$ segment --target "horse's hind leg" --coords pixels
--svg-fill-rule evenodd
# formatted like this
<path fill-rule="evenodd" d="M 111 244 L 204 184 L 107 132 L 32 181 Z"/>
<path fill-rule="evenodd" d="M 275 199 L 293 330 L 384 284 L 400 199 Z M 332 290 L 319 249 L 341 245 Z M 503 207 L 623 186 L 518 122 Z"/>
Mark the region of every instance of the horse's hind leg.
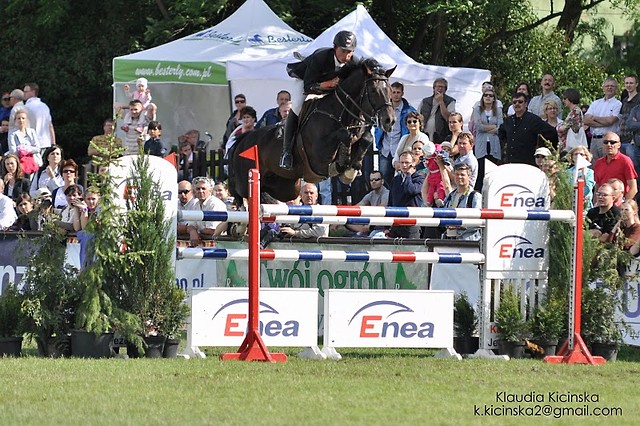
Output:
<path fill-rule="evenodd" d="M 330 138 L 335 138 L 338 142 L 336 155 L 333 162 L 329 163 L 329 176 L 332 177 L 342 174 L 349 166 L 351 155 L 351 137 L 348 131 L 344 128 L 340 128 L 331 135 Z"/>

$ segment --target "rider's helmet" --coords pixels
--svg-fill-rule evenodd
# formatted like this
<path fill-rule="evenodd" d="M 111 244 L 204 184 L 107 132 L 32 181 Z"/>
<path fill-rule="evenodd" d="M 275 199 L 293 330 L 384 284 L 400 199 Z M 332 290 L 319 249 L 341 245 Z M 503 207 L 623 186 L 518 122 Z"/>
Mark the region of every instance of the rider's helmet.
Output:
<path fill-rule="evenodd" d="M 338 47 L 350 51 L 355 51 L 357 44 L 357 42 L 355 34 L 349 31 L 340 31 L 335 35 L 333 43 L 335 47 Z"/>

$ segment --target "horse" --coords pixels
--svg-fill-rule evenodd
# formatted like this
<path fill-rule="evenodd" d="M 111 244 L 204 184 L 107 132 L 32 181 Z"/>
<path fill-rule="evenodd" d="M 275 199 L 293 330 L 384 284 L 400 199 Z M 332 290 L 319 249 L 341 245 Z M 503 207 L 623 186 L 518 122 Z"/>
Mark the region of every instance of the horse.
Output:
<path fill-rule="evenodd" d="M 299 179 L 303 178 L 307 182 L 316 183 L 329 177 L 338 176 L 343 183 L 348 184 L 353 181 L 362 167 L 362 161 L 373 140 L 371 127 L 375 125 L 390 132 L 395 122 L 395 115 L 390 99 L 389 77 L 396 68 L 385 70 L 375 59 L 370 58 L 342 67 L 338 74 L 339 84 L 334 91 L 318 99 L 307 101 L 301 112 L 294 150 L 294 167 L 291 171 L 282 169 L 278 166 L 283 143 L 282 130 L 277 125 L 261 128 L 241 135 L 229 153 L 229 188 L 238 205 L 242 205 L 242 199 L 248 197 L 247 173 L 249 169 L 255 168 L 254 162 L 238 155 L 254 146 L 258 146 L 259 168 L 261 175 L 261 192 L 280 201 L 289 201 L 299 196 Z"/>

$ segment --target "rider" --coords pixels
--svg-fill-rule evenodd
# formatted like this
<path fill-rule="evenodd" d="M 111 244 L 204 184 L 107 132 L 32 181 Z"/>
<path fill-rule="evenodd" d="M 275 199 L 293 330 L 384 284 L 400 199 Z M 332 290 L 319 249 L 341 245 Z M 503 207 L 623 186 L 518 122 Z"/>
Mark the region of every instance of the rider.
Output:
<path fill-rule="evenodd" d="M 335 36 L 333 42 L 333 48 L 322 48 L 317 50 L 303 61 L 287 65 L 287 71 L 291 77 L 303 79 L 304 95 L 300 94 L 292 96 L 292 106 L 285 122 L 285 126 L 283 148 L 279 167 L 290 171 L 293 167 L 293 157 L 292 153 L 298 121 L 298 116 L 304 100 L 303 96 L 310 95 L 322 95 L 336 88 L 339 82 L 337 71 L 348 62 L 357 60 L 354 56 L 354 51 L 357 43 L 355 35 L 349 31 L 340 31 Z"/>

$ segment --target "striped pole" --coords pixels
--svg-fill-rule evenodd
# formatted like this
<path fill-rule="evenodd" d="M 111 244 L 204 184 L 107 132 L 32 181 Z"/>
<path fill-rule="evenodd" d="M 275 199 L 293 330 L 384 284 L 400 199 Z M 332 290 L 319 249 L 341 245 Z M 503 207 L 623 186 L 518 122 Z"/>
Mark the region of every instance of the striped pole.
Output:
<path fill-rule="evenodd" d="M 493 209 L 449 208 L 405 207 L 357 206 L 307 205 L 261 204 L 262 216 L 296 215 L 307 216 L 344 216 L 424 218 L 491 219 L 555 221 L 575 222 L 575 212 L 568 210 L 530 210 L 522 208 Z"/>
<path fill-rule="evenodd" d="M 406 252 L 368 251 L 313 250 L 301 250 L 268 249 L 260 251 L 260 260 L 298 261 L 304 260 L 313 261 L 365 262 L 396 263 L 405 263 L 478 264 L 484 263 L 485 258 L 483 253 Z M 178 248 L 178 257 L 185 259 L 200 259 L 205 258 L 239 260 L 246 260 L 249 256 L 249 249 L 190 248 Z"/>

